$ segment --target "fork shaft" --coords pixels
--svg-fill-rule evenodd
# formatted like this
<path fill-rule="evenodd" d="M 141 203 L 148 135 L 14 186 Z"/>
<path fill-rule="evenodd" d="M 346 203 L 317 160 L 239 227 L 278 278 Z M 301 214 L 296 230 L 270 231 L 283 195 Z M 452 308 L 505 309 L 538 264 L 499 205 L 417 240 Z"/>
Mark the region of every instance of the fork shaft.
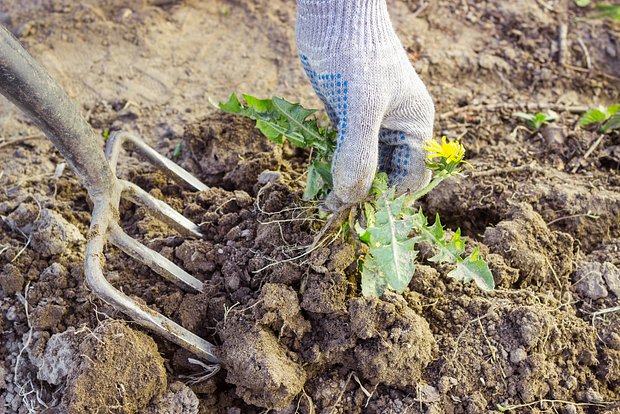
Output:
<path fill-rule="evenodd" d="M 19 42 L 4 26 L 0 25 L 0 92 L 29 116 L 38 127 L 45 133 L 68 163 L 81 182 L 87 189 L 91 198 L 100 194 L 110 194 L 113 190 L 116 180 L 105 158 L 102 148 L 102 139 L 98 137 L 82 116 L 78 108 L 50 75 L 22 46 Z"/>

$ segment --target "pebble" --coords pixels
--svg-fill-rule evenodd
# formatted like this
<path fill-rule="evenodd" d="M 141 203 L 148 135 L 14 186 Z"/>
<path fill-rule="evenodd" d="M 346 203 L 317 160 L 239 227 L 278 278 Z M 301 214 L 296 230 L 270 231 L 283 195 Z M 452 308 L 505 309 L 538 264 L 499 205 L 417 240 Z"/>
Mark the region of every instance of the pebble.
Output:
<path fill-rule="evenodd" d="M 605 401 L 605 400 L 601 394 L 597 391 L 591 388 L 588 388 L 585 396 L 587 400 L 588 401 L 592 403 L 600 403 Z"/>
<path fill-rule="evenodd" d="M 567 405 L 562 408 L 562 413 L 565 414 L 578 414 L 578 412 L 575 406 L 573 405 Z"/>
<path fill-rule="evenodd" d="M 257 179 L 257 182 L 262 185 L 272 182 L 278 182 L 282 180 L 282 175 L 280 172 L 276 171 L 264 170 L 266 171 L 261 172 Z"/>
<path fill-rule="evenodd" d="M 4 361 L 0 361 L 0 389 L 6 389 L 7 386 L 5 378 L 6 376 L 6 370 L 3 365 L 4 365 Z"/>
<path fill-rule="evenodd" d="M 522 347 L 519 347 L 511 351 L 510 356 L 510 362 L 516 364 L 521 362 L 527 358 L 527 354 L 526 350 Z"/>
<path fill-rule="evenodd" d="M 608 293 L 605 282 L 603 279 L 603 264 L 596 262 L 585 262 L 572 274 L 572 279 L 575 284 L 576 291 L 583 296 L 595 300 L 607 297 Z"/>

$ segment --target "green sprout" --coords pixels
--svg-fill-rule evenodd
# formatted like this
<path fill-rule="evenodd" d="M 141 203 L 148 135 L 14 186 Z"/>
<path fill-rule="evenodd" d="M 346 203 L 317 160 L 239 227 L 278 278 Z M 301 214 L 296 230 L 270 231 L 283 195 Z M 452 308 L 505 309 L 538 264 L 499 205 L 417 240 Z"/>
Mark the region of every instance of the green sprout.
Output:
<path fill-rule="evenodd" d="M 218 107 L 225 112 L 242 115 L 256 121 L 256 126 L 269 140 L 282 145 L 285 139 L 295 146 L 312 149 L 312 159 L 308 167 L 306 189 L 303 197 L 304 201 L 326 196 L 332 187 L 331 163 L 336 144 L 336 132 L 327 127 L 320 127 L 315 116 L 316 110 L 307 109 L 298 104 L 291 103 L 279 97 L 273 97 L 273 99 L 261 99 L 248 95 L 243 95 L 248 106 L 244 106 L 240 101 L 234 92 L 226 103 L 219 103 Z"/>
<path fill-rule="evenodd" d="M 173 160 L 178 160 L 180 157 L 182 152 L 183 146 L 183 142 L 181 141 L 179 141 L 174 148 L 172 156 Z"/>
<path fill-rule="evenodd" d="M 612 5 L 596 4 L 595 7 L 600 12 L 587 17 L 594 19 L 601 18 L 611 18 L 620 21 L 620 5 Z M 593 3 L 592 0 L 575 0 L 575 4 L 579 7 L 583 8 L 587 7 Z"/>
<path fill-rule="evenodd" d="M 511 115 L 513 116 L 526 121 L 526 123 L 529 127 L 535 131 L 539 129 L 543 126 L 555 121 L 558 117 L 554 114 L 550 114 L 540 113 L 533 114 L 522 112 L 516 112 Z"/>
<path fill-rule="evenodd" d="M 596 125 L 599 132 L 604 133 L 608 132 L 608 131 L 620 129 L 620 103 L 617 103 L 608 107 L 591 108 L 584 113 L 579 122 L 579 126 L 586 127 Z"/>

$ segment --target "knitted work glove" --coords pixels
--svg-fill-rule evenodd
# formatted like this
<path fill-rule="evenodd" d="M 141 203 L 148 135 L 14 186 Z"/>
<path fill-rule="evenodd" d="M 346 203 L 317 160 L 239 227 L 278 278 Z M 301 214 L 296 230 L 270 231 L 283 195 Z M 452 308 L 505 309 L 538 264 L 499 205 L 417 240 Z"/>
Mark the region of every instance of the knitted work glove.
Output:
<path fill-rule="evenodd" d="M 432 138 L 434 106 L 428 91 L 409 62 L 406 53 L 391 24 L 385 0 L 297 0 L 297 42 L 302 64 L 315 91 L 323 102 L 332 123 L 338 130 L 337 146 L 332 165 L 334 188 L 327 200 L 327 206 L 334 210 L 345 204 L 357 202 L 367 196 L 378 168 L 388 174 L 391 185 L 396 185 L 399 192 L 413 191 L 426 185 L 430 179 L 430 173 L 425 166 L 425 141 Z"/>

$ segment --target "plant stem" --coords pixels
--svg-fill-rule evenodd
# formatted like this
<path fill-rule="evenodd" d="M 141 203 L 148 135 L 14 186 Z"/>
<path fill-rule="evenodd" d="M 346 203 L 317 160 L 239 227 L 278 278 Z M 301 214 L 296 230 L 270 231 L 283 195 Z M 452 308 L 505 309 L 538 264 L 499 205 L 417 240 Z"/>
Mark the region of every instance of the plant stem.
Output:
<path fill-rule="evenodd" d="M 442 170 L 436 175 L 428 185 L 421 189 L 406 197 L 405 201 L 405 205 L 410 205 L 414 202 L 422 197 L 428 193 L 432 190 L 444 180 L 453 174 Z"/>

